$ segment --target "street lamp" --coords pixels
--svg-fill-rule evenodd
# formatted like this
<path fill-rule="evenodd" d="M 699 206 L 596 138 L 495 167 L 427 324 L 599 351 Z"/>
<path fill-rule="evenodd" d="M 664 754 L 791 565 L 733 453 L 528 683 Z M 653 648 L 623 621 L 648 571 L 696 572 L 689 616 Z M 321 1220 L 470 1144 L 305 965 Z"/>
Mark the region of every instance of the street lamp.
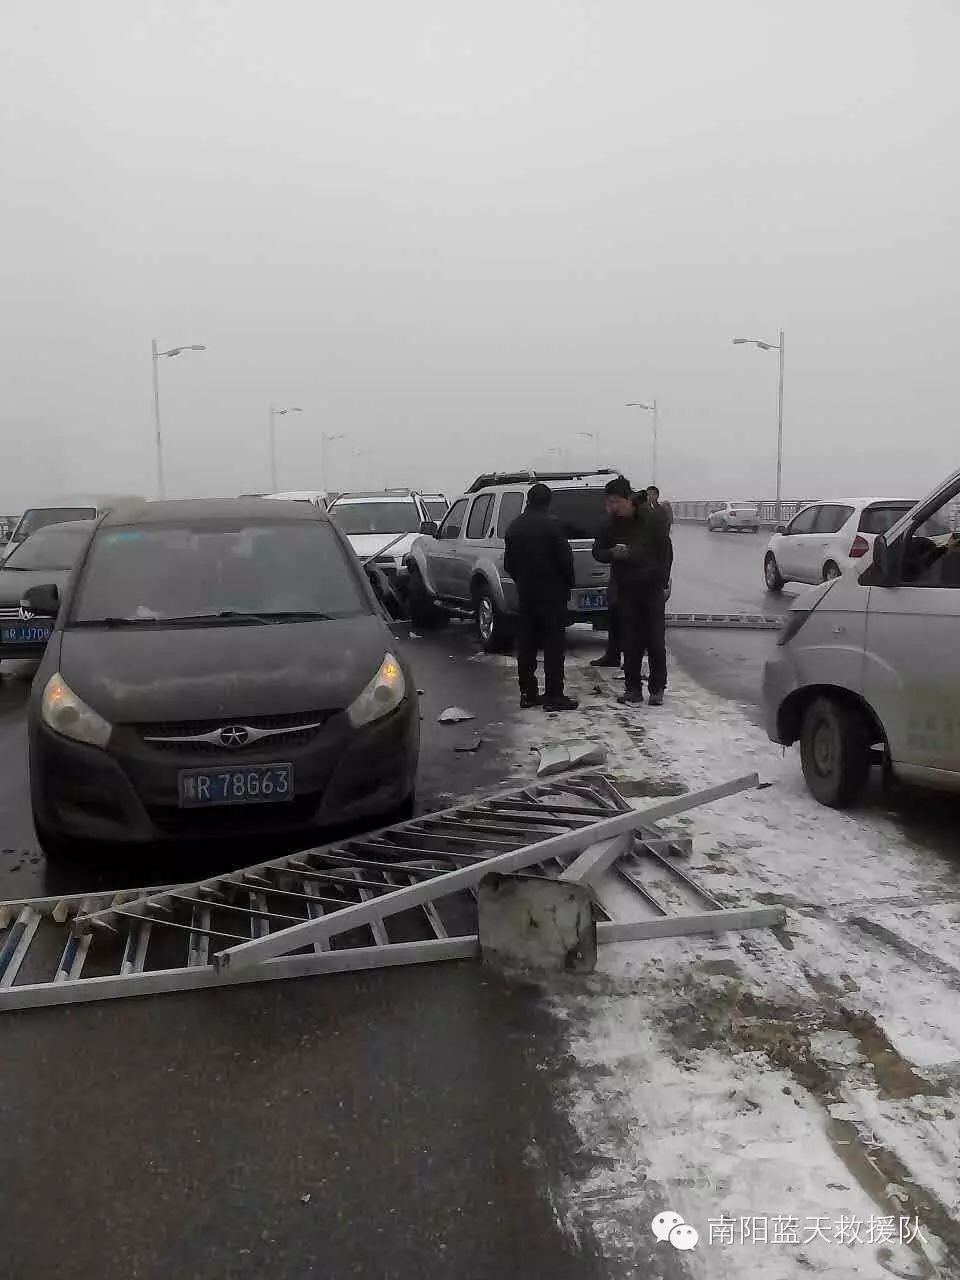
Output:
<path fill-rule="evenodd" d="M 325 494 L 331 492 L 331 487 L 328 482 L 326 455 L 326 448 L 328 444 L 336 441 L 345 439 L 344 433 L 331 433 L 323 432 L 321 435 L 321 481 Z"/>
<path fill-rule="evenodd" d="M 300 408 L 295 406 L 287 407 L 279 407 L 271 403 L 269 407 L 269 417 L 270 429 L 269 433 L 271 478 L 271 492 L 277 492 L 278 488 L 276 454 L 275 431 L 275 417 L 294 412 L 299 413 L 304 411 Z"/>
<path fill-rule="evenodd" d="M 158 350 L 157 340 L 152 338 L 152 362 L 155 420 L 156 461 L 157 471 L 157 489 L 159 498 L 163 499 L 165 495 L 164 473 L 159 396 L 158 362 L 160 358 L 170 358 L 178 356 L 185 351 L 206 351 L 205 345 L 197 344 L 178 346 L 162 352 Z"/>
<path fill-rule="evenodd" d="M 764 351 L 775 350 L 779 352 L 778 406 L 778 418 L 777 431 L 778 435 L 777 452 L 776 507 L 776 520 L 779 525 L 781 519 L 782 455 L 783 427 L 783 391 L 784 369 L 784 331 L 779 329 L 779 343 L 775 344 L 756 339 L 736 338 L 732 340 L 734 345 L 744 344 L 753 345 Z"/>
<path fill-rule="evenodd" d="M 599 470 L 600 463 L 600 434 L 599 429 L 592 431 L 583 431 L 576 433 L 581 437 L 595 440 L 595 455 L 596 465 Z"/>
<path fill-rule="evenodd" d="M 655 398 L 651 403 L 641 402 L 627 402 L 625 407 L 638 407 L 645 411 L 651 412 L 652 416 L 652 482 L 655 486 L 657 482 L 658 442 L 658 412 L 657 401 Z"/>

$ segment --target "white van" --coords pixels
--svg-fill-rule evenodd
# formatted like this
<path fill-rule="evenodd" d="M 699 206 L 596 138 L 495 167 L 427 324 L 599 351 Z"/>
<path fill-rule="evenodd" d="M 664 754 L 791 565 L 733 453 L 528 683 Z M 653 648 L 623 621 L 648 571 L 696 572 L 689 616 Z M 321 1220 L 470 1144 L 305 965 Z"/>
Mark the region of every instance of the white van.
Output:
<path fill-rule="evenodd" d="M 96 520 L 107 511 L 123 503 L 142 503 L 144 498 L 134 495 L 73 495 L 30 507 L 24 511 L 14 529 L 9 541 L 3 549 L 0 560 L 4 560 L 17 546 L 38 530 L 56 524 L 79 520 Z"/>
<path fill-rule="evenodd" d="M 854 805 L 864 789 L 872 762 L 881 762 L 889 773 L 904 780 L 942 789 L 960 790 L 960 534 L 957 530 L 960 475 L 958 471 L 874 541 L 872 563 L 859 574 L 847 573 L 797 597 L 764 674 L 764 697 L 768 736 L 787 746 L 799 742 L 802 766 L 809 789 L 821 803 L 836 808 Z"/>

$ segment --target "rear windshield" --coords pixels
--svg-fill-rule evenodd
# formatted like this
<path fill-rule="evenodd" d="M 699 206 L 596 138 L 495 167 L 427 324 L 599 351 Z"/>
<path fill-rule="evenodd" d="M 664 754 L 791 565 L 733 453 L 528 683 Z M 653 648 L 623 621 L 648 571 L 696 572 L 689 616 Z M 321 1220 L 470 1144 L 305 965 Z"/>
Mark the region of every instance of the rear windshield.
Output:
<path fill-rule="evenodd" d="M 602 488 L 554 490 L 550 508 L 551 513 L 557 516 L 563 524 L 567 538 L 573 540 L 591 540 L 595 539 L 605 518 L 605 494 Z"/>
<path fill-rule="evenodd" d="M 732 503 L 730 506 L 731 510 L 753 514 L 757 513 L 757 508 L 755 504 L 743 503 Z"/>
<path fill-rule="evenodd" d="M 330 514 L 344 533 L 350 535 L 373 534 L 393 534 L 418 532 L 421 522 L 417 506 L 413 501 L 386 502 L 380 501 L 354 502 L 335 505 Z"/>
<path fill-rule="evenodd" d="M 875 505 L 865 508 L 861 515 L 858 532 L 876 535 L 881 534 L 886 534 L 899 519 L 911 509 L 913 504 L 907 503 Z"/>
<path fill-rule="evenodd" d="M 73 623 L 93 623 L 107 619 L 134 622 L 209 620 L 221 613 L 265 615 L 278 614 L 320 614 L 337 618 L 371 612 L 356 570 L 334 530 L 324 523 L 206 521 L 202 523 L 101 529 L 91 549 L 71 619 Z"/>
<path fill-rule="evenodd" d="M 12 551 L 2 567 L 24 571 L 45 570 L 68 570 L 72 568 L 91 534 L 89 528 L 85 530 L 49 528 L 39 531 Z"/>
<path fill-rule="evenodd" d="M 15 540 L 21 541 L 37 531 L 48 526 L 75 520 L 95 519 L 97 515 L 96 507 L 45 507 L 26 510 L 15 532 Z"/>

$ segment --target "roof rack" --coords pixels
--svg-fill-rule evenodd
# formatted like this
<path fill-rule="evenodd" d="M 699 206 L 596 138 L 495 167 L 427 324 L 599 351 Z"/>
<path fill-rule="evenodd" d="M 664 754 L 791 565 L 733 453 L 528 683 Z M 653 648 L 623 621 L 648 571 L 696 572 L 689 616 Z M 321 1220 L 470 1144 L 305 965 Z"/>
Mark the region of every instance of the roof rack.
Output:
<path fill-rule="evenodd" d="M 485 488 L 495 485 L 518 483 L 529 483 L 583 479 L 588 477 L 605 475 L 615 477 L 621 474 L 616 468 L 587 467 L 574 471 L 544 471 L 528 470 L 509 472 L 483 474 L 476 479 L 466 492 L 473 493 Z"/>

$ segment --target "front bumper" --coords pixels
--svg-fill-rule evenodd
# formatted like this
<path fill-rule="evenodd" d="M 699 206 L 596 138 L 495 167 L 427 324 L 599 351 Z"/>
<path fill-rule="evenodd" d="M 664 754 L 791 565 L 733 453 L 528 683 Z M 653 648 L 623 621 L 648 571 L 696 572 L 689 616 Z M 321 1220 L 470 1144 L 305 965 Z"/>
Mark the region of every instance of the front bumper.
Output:
<path fill-rule="evenodd" d="M 419 708 L 415 696 L 382 720 L 355 731 L 342 711 L 332 715 L 321 731 L 303 747 L 279 746 L 266 739 L 251 750 L 204 752 L 191 743 L 176 747 L 147 743 L 133 726 L 118 726 L 106 751 L 56 735 L 43 724 L 32 725 L 30 744 L 31 792 L 38 822 L 50 832 L 79 839 L 115 843 L 142 843 L 215 838 L 333 826 L 388 813 L 402 804 L 414 790 L 420 739 Z M 290 801 L 183 809 L 178 804 L 179 771 L 280 762 L 293 764 L 294 796 Z"/>

